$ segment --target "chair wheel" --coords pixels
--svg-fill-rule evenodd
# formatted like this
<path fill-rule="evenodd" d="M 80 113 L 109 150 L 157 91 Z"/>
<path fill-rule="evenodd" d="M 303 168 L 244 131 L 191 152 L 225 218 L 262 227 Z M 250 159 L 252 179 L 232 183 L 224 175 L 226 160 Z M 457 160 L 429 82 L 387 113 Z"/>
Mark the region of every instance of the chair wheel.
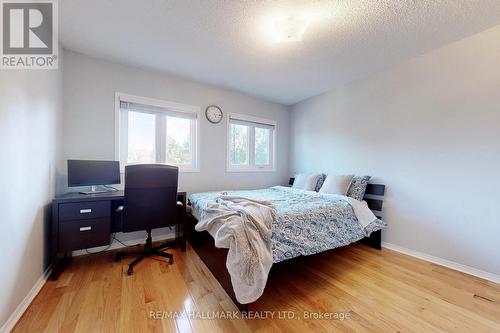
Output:
<path fill-rule="evenodd" d="M 133 273 L 133 268 L 131 267 L 129 267 L 128 272 L 127 270 L 128 275 L 132 275 Z"/>

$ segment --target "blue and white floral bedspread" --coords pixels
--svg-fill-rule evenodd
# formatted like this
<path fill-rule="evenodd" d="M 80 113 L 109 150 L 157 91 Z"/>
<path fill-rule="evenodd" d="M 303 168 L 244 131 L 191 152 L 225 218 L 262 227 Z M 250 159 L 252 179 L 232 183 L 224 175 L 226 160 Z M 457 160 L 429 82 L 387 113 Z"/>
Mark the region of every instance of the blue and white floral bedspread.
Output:
<path fill-rule="evenodd" d="M 360 225 L 352 207 L 348 201 L 338 196 L 327 195 L 311 191 L 298 190 L 278 186 L 270 188 L 256 190 L 240 191 L 212 192 L 196 193 L 188 196 L 194 211 L 200 213 L 207 205 L 211 201 L 223 194 L 261 200 L 271 201 L 276 209 L 276 220 L 272 222 L 272 250 L 274 263 L 303 255 L 310 255 L 351 244 L 386 226 L 381 220 L 377 219 L 364 228 Z"/>

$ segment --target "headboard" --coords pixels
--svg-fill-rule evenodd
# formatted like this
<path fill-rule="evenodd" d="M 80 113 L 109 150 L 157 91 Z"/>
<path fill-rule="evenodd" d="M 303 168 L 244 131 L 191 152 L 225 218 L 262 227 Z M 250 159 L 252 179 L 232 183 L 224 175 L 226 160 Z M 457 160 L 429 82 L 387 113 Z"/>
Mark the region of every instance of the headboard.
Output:
<path fill-rule="evenodd" d="M 368 206 L 372 211 L 378 219 L 382 219 L 382 215 L 383 199 L 385 192 L 385 185 L 380 184 L 376 184 L 368 183 L 363 200 L 367 202 Z M 293 178 L 289 178 L 289 182 L 288 185 L 291 186 L 293 185 L 295 178 L 291 177 Z"/>
<path fill-rule="evenodd" d="M 385 185 L 377 184 L 371 184 L 371 183 L 367 185 L 365 194 L 363 200 L 367 202 L 368 206 L 372 211 L 378 219 L 382 219 L 382 215 L 383 199 L 385 192 Z"/>

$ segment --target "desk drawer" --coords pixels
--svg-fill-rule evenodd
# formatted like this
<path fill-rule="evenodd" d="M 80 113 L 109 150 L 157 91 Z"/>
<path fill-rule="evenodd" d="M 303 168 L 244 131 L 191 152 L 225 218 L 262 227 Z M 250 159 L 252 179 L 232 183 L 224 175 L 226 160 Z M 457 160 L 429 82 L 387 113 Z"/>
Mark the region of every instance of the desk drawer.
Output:
<path fill-rule="evenodd" d="M 59 251 L 63 252 L 100 246 L 109 245 L 110 243 L 110 218 L 97 218 L 99 219 L 78 220 L 70 221 L 59 224 Z"/>
<path fill-rule="evenodd" d="M 90 219 L 105 217 L 110 217 L 111 213 L 111 207 L 109 201 L 91 201 L 87 202 L 69 203 L 64 203 L 59 205 L 59 220 L 64 221 Z"/>

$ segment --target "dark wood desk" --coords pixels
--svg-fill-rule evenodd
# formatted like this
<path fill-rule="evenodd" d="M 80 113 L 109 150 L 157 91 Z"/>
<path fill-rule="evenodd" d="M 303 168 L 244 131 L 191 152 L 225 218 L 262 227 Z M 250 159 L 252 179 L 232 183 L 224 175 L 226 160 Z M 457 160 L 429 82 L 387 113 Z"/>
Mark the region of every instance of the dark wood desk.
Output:
<path fill-rule="evenodd" d="M 122 231 L 122 224 L 121 213 L 116 209 L 123 204 L 124 196 L 123 190 L 105 193 L 88 195 L 74 192 L 55 197 L 52 206 L 51 247 L 51 266 L 52 270 L 51 277 L 53 281 L 57 279 L 62 269 L 61 260 L 70 257 L 72 251 L 110 245 L 111 241 L 111 234 Z M 177 200 L 182 202 L 183 206 L 178 218 L 178 223 L 175 227 L 177 245 L 184 251 L 186 247 L 186 210 L 187 196 L 186 192 L 178 192 Z"/>

